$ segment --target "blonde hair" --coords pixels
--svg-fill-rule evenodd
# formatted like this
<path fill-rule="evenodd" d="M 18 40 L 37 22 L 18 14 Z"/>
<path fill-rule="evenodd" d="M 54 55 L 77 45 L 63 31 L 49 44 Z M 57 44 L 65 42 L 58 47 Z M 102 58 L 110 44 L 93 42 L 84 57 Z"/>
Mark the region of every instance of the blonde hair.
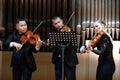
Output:
<path fill-rule="evenodd" d="M 105 25 L 101 28 L 105 28 L 106 24 L 105 21 L 100 20 L 96 20 L 98 21 L 95 21 L 95 22 Z M 108 32 L 103 29 L 102 29 L 109 38 L 110 38 L 111 42 L 113 41 L 111 36 Z"/>
<path fill-rule="evenodd" d="M 104 25 L 105 27 L 106 25 L 105 21 L 99 20 L 98 20 L 93 23 L 96 23 L 97 22 Z"/>

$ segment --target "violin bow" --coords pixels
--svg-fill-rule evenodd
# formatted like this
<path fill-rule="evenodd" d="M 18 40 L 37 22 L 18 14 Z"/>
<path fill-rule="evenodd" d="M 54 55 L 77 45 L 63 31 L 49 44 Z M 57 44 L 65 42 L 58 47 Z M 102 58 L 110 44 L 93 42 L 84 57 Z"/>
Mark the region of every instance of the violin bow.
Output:
<path fill-rule="evenodd" d="M 74 10 L 71 15 L 65 25 L 67 25 L 75 13 Z"/>
<path fill-rule="evenodd" d="M 42 23 L 46 21 L 42 20 L 38 25 L 33 31 L 33 33 L 37 30 Z"/>

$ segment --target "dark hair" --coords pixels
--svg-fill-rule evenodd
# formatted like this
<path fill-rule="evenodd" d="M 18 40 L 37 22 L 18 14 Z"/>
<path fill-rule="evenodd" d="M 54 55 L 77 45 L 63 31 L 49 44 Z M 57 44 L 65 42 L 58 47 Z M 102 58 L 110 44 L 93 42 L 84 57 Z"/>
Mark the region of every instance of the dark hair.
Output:
<path fill-rule="evenodd" d="M 21 18 L 16 18 L 15 24 L 19 23 L 21 21 L 25 21 L 25 19 Z"/>
<path fill-rule="evenodd" d="M 57 16 L 54 16 L 53 15 L 52 20 L 56 20 L 58 18 L 62 19 L 60 18 L 62 17 Z"/>

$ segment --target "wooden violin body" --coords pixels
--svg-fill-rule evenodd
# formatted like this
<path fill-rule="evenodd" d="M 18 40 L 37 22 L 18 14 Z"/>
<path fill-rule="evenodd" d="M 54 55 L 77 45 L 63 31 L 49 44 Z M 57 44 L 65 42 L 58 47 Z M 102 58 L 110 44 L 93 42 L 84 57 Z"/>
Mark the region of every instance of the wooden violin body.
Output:
<path fill-rule="evenodd" d="M 102 37 L 105 32 L 104 31 L 100 31 L 89 43 L 86 49 L 87 51 L 85 52 L 89 53 L 91 52 L 89 51 L 93 50 L 91 49 L 95 47 Z"/>
<path fill-rule="evenodd" d="M 27 42 L 28 42 L 33 45 L 36 45 L 36 40 L 39 39 L 40 39 L 41 43 L 42 46 L 42 43 L 47 46 L 48 46 L 48 43 L 45 42 L 41 40 L 39 35 L 37 34 L 33 34 L 33 32 L 29 30 L 25 33 L 25 34 L 20 37 L 20 41 L 22 42 L 22 45 L 26 43 Z"/>
<path fill-rule="evenodd" d="M 104 33 L 104 31 L 100 31 L 100 33 L 98 33 L 98 35 L 93 38 L 90 43 L 91 43 L 91 47 L 95 47 L 96 45 L 100 40 Z"/>
<path fill-rule="evenodd" d="M 66 32 L 71 32 L 71 28 L 65 25 L 66 26 L 63 26 L 62 30 Z"/>
<path fill-rule="evenodd" d="M 35 45 L 36 43 L 36 39 L 39 39 L 41 37 L 37 34 L 33 34 L 32 31 L 28 30 L 25 34 L 20 37 L 20 41 L 23 43 L 29 42 L 30 44 Z"/>

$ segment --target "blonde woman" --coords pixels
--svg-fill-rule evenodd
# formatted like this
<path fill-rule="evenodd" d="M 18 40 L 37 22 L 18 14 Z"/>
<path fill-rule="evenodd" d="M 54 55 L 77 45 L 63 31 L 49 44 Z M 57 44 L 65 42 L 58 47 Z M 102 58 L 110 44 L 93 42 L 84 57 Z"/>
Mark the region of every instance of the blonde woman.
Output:
<path fill-rule="evenodd" d="M 112 54 L 113 48 L 112 39 L 110 35 L 106 32 L 104 28 L 106 25 L 104 21 L 95 21 L 93 24 L 93 26 L 95 34 L 93 40 L 91 40 L 91 41 L 87 46 L 87 50 L 88 52 L 91 51 L 98 55 L 99 55 L 98 62 L 98 64 L 96 72 L 96 80 L 112 80 L 113 75 L 115 71 L 115 65 L 113 57 L 113 52 Z M 85 49 L 83 48 L 86 48 L 82 46 L 80 50 L 82 53 Z M 99 41 L 96 41 L 97 40 Z"/>

